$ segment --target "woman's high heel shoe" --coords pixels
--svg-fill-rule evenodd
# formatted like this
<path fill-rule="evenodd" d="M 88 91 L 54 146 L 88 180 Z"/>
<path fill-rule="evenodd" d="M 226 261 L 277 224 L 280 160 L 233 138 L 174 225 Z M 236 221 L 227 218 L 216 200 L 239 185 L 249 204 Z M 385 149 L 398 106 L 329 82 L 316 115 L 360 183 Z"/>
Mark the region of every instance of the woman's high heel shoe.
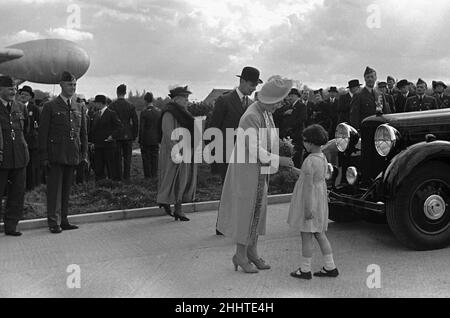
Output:
<path fill-rule="evenodd" d="M 167 215 L 172 216 L 170 217 L 174 217 L 174 216 L 171 210 L 170 205 L 166 204 L 159 204 L 159 208 L 162 209 L 160 208 L 164 208 L 165 211 Z"/>
<path fill-rule="evenodd" d="M 271 266 L 265 263 L 265 261 L 261 258 L 258 259 L 250 257 L 250 255 L 248 255 L 248 258 L 250 262 L 254 264 L 257 268 L 259 270 L 270 270 L 271 268 Z"/>
<path fill-rule="evenodd" d="M 250 274 L 258 273 L 259 271 L 249 262 L 245 263 L 238 259 L 238 258 L 235 254 L 232 259 L 232 261 L 234 265 L 235 271 L 238 271 L 238 267 L 241 267 L 244 272 Z"/>
<path fill-rule="evenodd" d="M 187 222 L 191 220 L 185 216 L 174 215 L 175 221 L 178 221 L 179 220 L 183 222 Z"/>
<path fill-rule="evenodd" d="M 174 215 L 175 221 L 177 221 L 179 220 L 183 222 L 187 222 L 191 220 L 190 219 L 183 215 L 181 215 L 182 211 L 182 207 L 181 204 L 177 203 L 179 204 L 175 204 L 175 208 Z"/>

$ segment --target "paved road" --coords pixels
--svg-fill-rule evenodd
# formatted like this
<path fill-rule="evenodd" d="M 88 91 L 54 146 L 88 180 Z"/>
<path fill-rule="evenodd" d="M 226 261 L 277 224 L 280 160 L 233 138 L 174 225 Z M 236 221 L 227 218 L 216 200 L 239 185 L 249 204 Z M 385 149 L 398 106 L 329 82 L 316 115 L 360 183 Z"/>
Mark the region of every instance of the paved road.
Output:
<path fill-rule="evenodd" d="M 54 236 L 45 230 L 27 231 L 21 239 L 0 236 L 0 297 L 213 297 L 250 297 L 254 298 L 313 297 L 450 297 L 450 249 L 428 252 L 416 252 L 407 250 L 399 244 L 386 226 L 363 223 L 330 225 L 329 237 L 335 250 L 335 257 L 342 275 L 336 280 L 324 280 L 300 281 L 290 277 L 289 273 L 297 267 L 300 257 L 300 240 L 298 234 L 290 231 L 286 223 L 288 204 L 270 206 L 268 218 L 268 235 L 261 240 L 261 255 L 272 265 L 273 269 L 256 275 L 248 275 L 241 272 L 234 272 L 231 260 L 235 247 L 226 238 L 213 236 L 216 217 L 215 211 L 189 215 L 192 221 L 187 223 L 176 222 L 166 217 L 83 225 L 80 230 Z M 78 264 L 81 270 L 81 289 L 68 289 L 66 283 L 68 275 L 66 271 L 69 264 Z M 367 267 L 376 263 L 381 269 L 381 289 L 369 289 L 366 284 L 368 276 Z M 315 270 L 321 268 L 321 258 L 318 249 L 313 262 Z"/>

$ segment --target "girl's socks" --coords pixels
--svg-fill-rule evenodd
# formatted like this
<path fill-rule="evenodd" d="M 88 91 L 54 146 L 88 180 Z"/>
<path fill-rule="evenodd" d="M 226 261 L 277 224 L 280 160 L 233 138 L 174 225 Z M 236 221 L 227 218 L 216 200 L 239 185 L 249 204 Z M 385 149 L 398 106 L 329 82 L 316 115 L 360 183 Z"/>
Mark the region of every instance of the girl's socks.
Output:
<path fill-rule="evenodd" d="M 328 254 L 330 255 L 324 255 L 324 259 L 325 267 L 326 270 L 331 271 L 335 269 L 336 269 L 335 262 L 334 264 L 333 254 Z"/>
<path fill-rule="evenodd" d="M 307 273 L 311 272 L 311 268 L 312 258 L 310 258 L 302 257 L 301 270 L 303 273 Z"/>

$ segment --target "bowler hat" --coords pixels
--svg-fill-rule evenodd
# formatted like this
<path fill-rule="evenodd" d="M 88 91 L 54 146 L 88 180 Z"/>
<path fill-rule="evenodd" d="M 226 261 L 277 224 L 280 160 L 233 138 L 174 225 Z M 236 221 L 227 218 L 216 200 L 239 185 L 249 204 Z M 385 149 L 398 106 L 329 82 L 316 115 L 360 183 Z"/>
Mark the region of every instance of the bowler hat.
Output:
<path fill-rule="evenodd" d="M 250 81 L 250 82 L 259 84 L 263 84 L 263 81 L 258 77 L 260 77 L 260 73 L 259 70 L 253 67 L 250 67 L 248 66 L 243 68 L 241 75 L 238 75 L 236 76 L 246 81 Z"/>
<path fill-rule="evenodd" d="M 69 82 L 76 81 L 76 79 L 74 75 L 67 71 L 63 71 L 65 72 L 62 72 L 61 77 L 61 82 Z"/>
<path fill-rule="evenodd" d="M 349 88 L 360 87 L 362 84 L 361 85 L 358 79 L 354 79 L 356 80 L 352 80 L 348 82 L 348 85 L 350 85 L 346 88 Z"/>
<path fill-rule="evenodd" d="M 290 92 L 289 91 L 289 95 L 298 95 L 296 96 L 301 97 L 301 95 L 300 91 L 296 88 L 292 88 Z"/>
<path fill-rule="evenodd" d="M 9 76 L 0 76 L 0 87 L 15 87 L 13 79 Z"/>
<path fill-rule="evenodd" d="M 364 76 L 366 76 L 372 73 L 376 73 L 376 71 L 370 67 L 368 65 L 364 73 Z"/>
<path fill-rule="evenodd" d="M 189 91 L 188 86 L 183 86 L 185 87 L 179 86 L 176 87 L 170 90 L 169 98 L 174 98 L 177 96 L 187 96 L 193 93 Z"/>
<path fill-rule="evenodd" d="M 333 92 L 338 93 L 337 87 L 330 87 L 330 89 L 328 91 L 329 93 Z"/>
<path fill-rule="evenodd" d="M 29 93 L 32 98 L 34 98 L 35 95 L 31 87 L 29 86 L 23 86 L 18 92 L 19 94 L 23 92 L 25 92 Z"/>
<path fill-rule="evenodd" d="M 106 104 L 107 100 L 106 96 L 104 95 L 96 95 L 94 101 L 95 103 L 99 103 Z"/>
<path fill-rule="evenodd" d="M 409 84 L 408 80 L 404 79 L 400 81 L 397 84 L 397 88 L 401 89 L 402 88 L 409 85 Z"/>
<path fill-rule="evenodd" d="M 291 90 L 293 85 L 293 81 L 288 79 L 284 79 L 280 76 L 276 75 L 271 77 L 262 87 L 258 94 L 258 100 L 265 104 L 274 104 L 278 103 L 282 101 L 287 97 Z"/>

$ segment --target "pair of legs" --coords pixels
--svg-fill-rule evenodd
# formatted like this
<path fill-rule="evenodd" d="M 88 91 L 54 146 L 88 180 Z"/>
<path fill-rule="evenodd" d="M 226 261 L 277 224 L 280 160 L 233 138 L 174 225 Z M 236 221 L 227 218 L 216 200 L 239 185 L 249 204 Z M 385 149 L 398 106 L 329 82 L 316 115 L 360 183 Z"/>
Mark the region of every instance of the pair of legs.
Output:
<path fill-rule="evenodd" d="M 303 258 L 301 267 L 301 271 L 305 273 L 311 272 L 311 262 L 313 254 L 313 238 L 316 239 L 320 247 L 325 263 L 325 269 L 330 271 L 336 269 L 333 258 L 333 252 L 329 241 L 325 233 L 307 233 L 301 232 L 302 244 L 302 254 Z"/>
<path fill-rule="evenodd" d="M 119 164 L 119 174 L 120 178 L 126 181 L 130 180 L 131 163 L 132 155 L 132 143 L 134 143 L 130 140 L 122 140 L 124 141 L 119 141 L 117 142 L 118 150 L 118 154 L 117 152 Z"/>

